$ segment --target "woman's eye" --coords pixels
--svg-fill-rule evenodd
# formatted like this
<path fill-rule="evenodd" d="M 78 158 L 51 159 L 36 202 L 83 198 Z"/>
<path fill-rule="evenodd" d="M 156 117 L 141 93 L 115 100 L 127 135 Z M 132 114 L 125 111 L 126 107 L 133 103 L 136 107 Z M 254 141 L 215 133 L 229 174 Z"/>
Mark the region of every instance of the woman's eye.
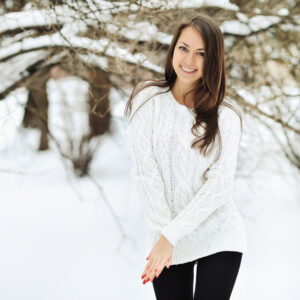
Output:
<path fill-rule="evenodd" d="M 179 49 L 183 51 L 187 51 L 187 50 L 184 46 L 180 46 Z M 200 56 L 204 56 L 204 54 L 205 53 L 201 52 L 196 53 Z"/>

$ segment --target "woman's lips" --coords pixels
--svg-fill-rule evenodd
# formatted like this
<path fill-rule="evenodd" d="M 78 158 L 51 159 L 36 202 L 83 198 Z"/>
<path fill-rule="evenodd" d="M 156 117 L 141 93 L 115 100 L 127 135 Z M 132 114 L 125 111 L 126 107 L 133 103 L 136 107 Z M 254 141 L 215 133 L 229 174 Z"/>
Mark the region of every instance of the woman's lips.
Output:
<path fill-rule="evenodd" d="M 198 70 L 196 70 L 192 72 L 188 72 L 183 69 L 181 65 L 180 64 L 180 69 L 186 74 L 193 74 Z"/>

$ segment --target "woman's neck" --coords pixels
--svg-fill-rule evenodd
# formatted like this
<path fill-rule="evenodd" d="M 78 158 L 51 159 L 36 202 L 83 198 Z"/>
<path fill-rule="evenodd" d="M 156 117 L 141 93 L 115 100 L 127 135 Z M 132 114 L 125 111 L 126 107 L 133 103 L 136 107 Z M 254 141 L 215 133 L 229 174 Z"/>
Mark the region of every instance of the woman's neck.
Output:
<path fill-rule="evenodd" d="M 194 108 L 193 93 L 191 93 L 187 95 L 185 103 L 184 104 L 183 98 L 184 94 L 191 90 L 193 88 L 191 87 L 183 87 L 177 82 L 175 82 L 174 87 L 173 85 L 172 92 L 174 97 L 180 104 L 185 105 L 190 108 Z"/>

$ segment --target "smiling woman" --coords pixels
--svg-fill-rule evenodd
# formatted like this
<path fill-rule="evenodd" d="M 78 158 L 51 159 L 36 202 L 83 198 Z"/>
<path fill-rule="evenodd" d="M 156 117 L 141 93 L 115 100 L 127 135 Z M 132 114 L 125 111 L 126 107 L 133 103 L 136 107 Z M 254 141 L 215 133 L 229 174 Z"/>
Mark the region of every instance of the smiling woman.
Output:
<path fill-rule="evenodd" d="M 143 82 L 135 87 L 126 105 L 125 112 L 129 118 L 129 131 L 132 162 L 132 175 L 136 183 L 143 206 L 147 228 L 148 262 L 141 276 L 143 283 L 152 282 L 157 300 L 197 300 L 201 299 L 218 300 L 229 300 L 240 266 L 242 255 L 246 250 L 246 233 L 243 220 L 233 199 L 234 178 L 241 134 L 241 121 L 239 111 L 224 98 L 226 86 L 224 55 L 224 40 L 221 30 L 211 18 L 205 15 L 200 14 L 190 20 L 179 25 L 175 31 L 166 59 L 164 80 L 151 80 L 147 85 Z M 193 296 L 193 281 L 194 267 L 197 262 L 197 279 Z"/>
<path fill-rule="evenodd" d="M 183 97 L 184 94 L 196 86 L 198 81 L 202 76 L 203 72 L 204 60 L 204 53 L 205 45 L 202 37 L 197 30 L 192 27 L 185 27 L 182 31 L 174 49 L 173 59 L 172 61 L 173 67 L 177 75 L 174 86 L 172 91 L 175 98 L 182 104 L 184 104 Z M 189 107 L 194 107 L 193 100 L 193 95 L 190 94 L 187 101 Z M 189 41 L 189 45 L 187 42 L 184 41 Z"/>

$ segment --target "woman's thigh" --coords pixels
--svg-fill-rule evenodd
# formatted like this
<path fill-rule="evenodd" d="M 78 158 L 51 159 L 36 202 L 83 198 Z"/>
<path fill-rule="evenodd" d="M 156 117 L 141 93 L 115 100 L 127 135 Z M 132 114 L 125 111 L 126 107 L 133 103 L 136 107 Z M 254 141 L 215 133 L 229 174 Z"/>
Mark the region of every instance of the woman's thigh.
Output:
<path fill-rule="evenodd" d="M 192 261 L 187 263 L 175 265 L 171 265 L 169 269 L 165 267 L 157 279 L 155 276 L 153 283 L 153 286 L 156 297 L 157 300 L 193 300 L 193 288 L 194 270 L 194 266 L 196 261 Z"/>
<path fill-rule="evenodd" d="M 197 264 L 196 280 L 195 293 L 194 300 L 198 300 L 202 299 L 209 300 L 229 300 L 237 277 L 241 262 L 242 257 L 242 253 L 233 251 L 223 251 L 198 259 Z"/>

